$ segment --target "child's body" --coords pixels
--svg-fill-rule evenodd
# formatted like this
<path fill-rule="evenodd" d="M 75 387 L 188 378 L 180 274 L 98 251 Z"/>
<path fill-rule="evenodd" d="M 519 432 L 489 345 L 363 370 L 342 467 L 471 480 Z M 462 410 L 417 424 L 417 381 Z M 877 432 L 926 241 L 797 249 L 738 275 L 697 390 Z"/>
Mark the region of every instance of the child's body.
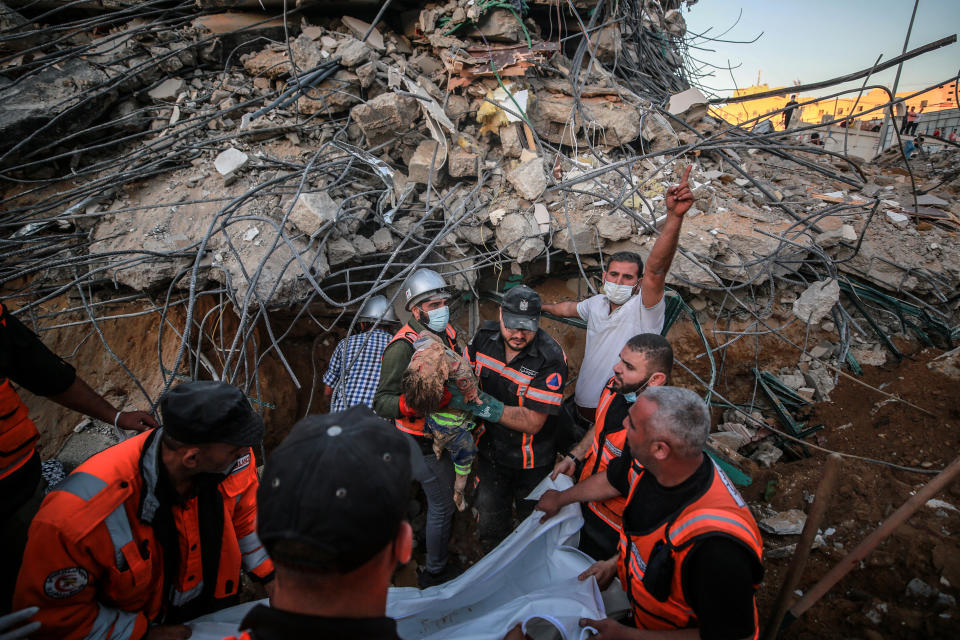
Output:
<path fill-rule="evenodd" d="M 444 347 L 437 336 L 431 332 L 423 331 L 414 343 L 415 352 L 401 382 L 402 391 L 413 407 L 425 415 L 425 428 L 433 437 L 433 449 L 439 460 L 444 450 L 448 451 L 453 459 L 456 475 L 454 490 L 454 500 L 459 510 L 464 510 L 466 506 L 464 492 L 477 450 L 472 431 L 475 423 L 470 413 L 460 410 L 439 408 L 447 392 L 446 387 L 448 383 L 454 385 L 468 401 L 477 401 L 478 395 L 477 381 L 468 363 L 455 352 Z"/>

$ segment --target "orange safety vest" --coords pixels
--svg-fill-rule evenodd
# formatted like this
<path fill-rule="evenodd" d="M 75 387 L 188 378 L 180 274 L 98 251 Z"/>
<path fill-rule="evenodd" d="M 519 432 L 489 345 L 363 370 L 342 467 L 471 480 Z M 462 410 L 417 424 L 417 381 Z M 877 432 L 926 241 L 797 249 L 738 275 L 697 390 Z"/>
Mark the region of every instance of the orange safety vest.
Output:
<path fill-rule="evenodd" d="M 622 426 L 614 431 L 603 431 L 607 412 L 617 393 L 609 387 L 615 378 L 611 377 L 604 389 L 599 400 L 596 415 L 593 443 L 590 450 L 585 457 L 579 482 L 583 482 L 589 477 L 598 473 L 605 472 L 610 462 L 621 455 L 626 443 L 626 431 Z M 622 516 L 628 500 L 621 495 L 602 502 L 587 502 L 586 506 L 609 526 L 619 532 L 622 525 Z"/>
<path fill-rule="evenodd" d="M 401 415 L 399 418 L 395 419 L 395 424 L 398 429 L 407 433 L 417 436 L 425 437 L 425 417 L 409 417 Z M 399 340 L 405 341 L 412 346 L 417 339 L 419 334 L 407 323 L 396 333 L 388 344 L 387 348 L 395 342 Z M 457 334 L 455 329 L 449 324 L 445 328 L 446 347 L 456 350 L 457 344 Z"/>
<path fill-rule="evenodd" d="M 647 534 L 635 534 L 622 530 L 618 547 L 618 576 L 632 605 L 636 628 L 654 630 L 697 628 L 696 614 L 685 599 L 682 586 L 683 563 L 696 542 L 708 536 L 724 535 L 743 543 L 755 556 L 759 564 L 763 550 L 760 532 L 745 502 L 727 477 L 711 459 L 713 473 L 709 486 L 701 496 L 683 508 L 677 515 Z M 673 571 L 665 601 L 658 600 L 644 587 L 643 580 L 651 554 L 658 543 L 666 543 L 673 558 Z M 646 471 L 633 465 L 629 471 L 630 489 L 627 501 L 632 499 L 640 478 Z M 758 635 L 756 602 L 754 598 L 755 639 Z"/>
<path fill-rule="evenodd" d="M 204 592 L 198 497 L 194 496 L 170 510 L 179 538 L 179 548 L 163 548 L 152 526 L 160 504 L 155 494 L 159 476 L 161 429 L 155 429 L 127 440 L 91 457 L 46 497 L 31 526 L 14 597 L 14 609 L 36 606 L 41 610 L 34 618 L 44 625 L 31 638 L 119 640 L 144 637 L 150 623 L 160 619 L 166 606 L 184 606 Z M 236 462 L 232 470 L 218 486 L 223 510 L 223 527 L 212 595 L 215 603 L 238 594 L 241 567 L 261 578 L 269 577 L 274 568 L 255 532 L 257 478 L 251 451 Z M 177 576 L 165 576 L 164 553 L 180 553 Z"/>
<path fill-rule="evenodd" d="M 24 466 L 34 454 L 35 444 L 39 438 L 39 433 L 33 421 L 29 418 L 27 406 L 24 404 L 8 379 L 3 377 L 0 386 L 0 482 Z"/>
<path fill-rule="evenodd" d="M 35 444 L 39 438 L 39 432 L 28 414 L 28 409 L 12 386 L 8 378 L 0 378 L 0 482 L 24 466 L 34 454 Z M 6 320 L 3 306 L 0 304 L 0 326 L 6 327 Z"/>

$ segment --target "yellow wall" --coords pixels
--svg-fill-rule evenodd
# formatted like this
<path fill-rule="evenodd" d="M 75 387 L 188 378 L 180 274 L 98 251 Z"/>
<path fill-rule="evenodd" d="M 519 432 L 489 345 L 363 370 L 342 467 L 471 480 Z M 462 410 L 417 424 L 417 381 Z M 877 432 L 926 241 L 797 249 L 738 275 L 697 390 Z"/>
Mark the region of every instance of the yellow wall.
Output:
<path fill-rule="evenodd" d="M 793 115 L 791 125 L 796 127 L 799 120 L 809 124 L 819 124 L 825 116 L 835 119 L 850 115 L 853 110 L 855 120 L 866 122 L 883 119 L 883 111 L 879 109 L 863 115 L 859 115 L 887 102 L 887 93 L 878 89 L 863 94 L 857 101 L 857 94 L 847 97 L 828 99 L 797 108 Z M 776 87 L 785 91 L 784 95 L 724 106 L 716 109 L 719 115 L 729 122 L 740 123 L 772 113 L 784 108 L 791 94 L 788 87 Z M 907 107 L 915 106 L 918 112 L 922 106 L 925 113 L 957 107 L 956 84 L 948 84 L 906 100 Z M 762 84 L 735 91 L 736 97 L 769 91 L 772 87 Z M 782 113 L 772 116 L 776 129 L 782 129 Z M 797 101 L 802 104 L 815 99 L 811 97 L 798 96 Z M 908 95 L 912 92 L 900 92 L 897 97 Z M 897 112 L 898 118 L 903 113 Z"/>

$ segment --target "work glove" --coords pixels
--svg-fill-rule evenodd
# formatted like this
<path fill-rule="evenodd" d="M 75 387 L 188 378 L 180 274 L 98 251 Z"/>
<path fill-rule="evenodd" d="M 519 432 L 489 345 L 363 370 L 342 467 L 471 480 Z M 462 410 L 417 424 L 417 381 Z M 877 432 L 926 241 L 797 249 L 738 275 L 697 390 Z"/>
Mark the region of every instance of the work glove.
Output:
<path fill-rule="evenodd" d="M 477 417 L 489 422 L 499 422 L 504 412 L 504 403 L 484 392 L 479 392 L 478 403 L 469 402 L 459 390 L 451 389 L 451 398 L 448 408 L 462 410 L 470 413 Z"/>

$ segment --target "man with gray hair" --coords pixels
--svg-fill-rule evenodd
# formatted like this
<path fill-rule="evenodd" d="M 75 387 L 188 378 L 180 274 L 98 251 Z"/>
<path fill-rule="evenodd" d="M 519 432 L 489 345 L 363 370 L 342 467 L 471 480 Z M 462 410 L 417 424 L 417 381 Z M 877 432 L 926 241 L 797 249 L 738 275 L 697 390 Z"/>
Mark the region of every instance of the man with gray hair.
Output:
<path fill-rule="evenodd" d="M 762 541 L 756 523 L 741 496 L 716 464 L 702 452 L 711 423 L 708 407 L 694 392 L 676 387 L 649 387 L 633 404 L 624 422 L 628 437 L 622 456 L 612 461 L 606 470 L 564 491 L 546 491 L 537 506 L 547 520 L 564 506 L 575 502 L 606 500 L 621 494 L 627 498 L 617 556 L 593 564 L 579 579 L 595 576 L 602 590 L 618 577 L 633 607 L 634 629 L 612 620 L 581 619 L 580 624 L 598 629 L 601 637 L 645 638 L 644 630 L 676 631 L 678 635 L 697 629 L 701 638 L 736 639 L 756 636 L 757 624 L 755 590 L 762 577 Z"/>

